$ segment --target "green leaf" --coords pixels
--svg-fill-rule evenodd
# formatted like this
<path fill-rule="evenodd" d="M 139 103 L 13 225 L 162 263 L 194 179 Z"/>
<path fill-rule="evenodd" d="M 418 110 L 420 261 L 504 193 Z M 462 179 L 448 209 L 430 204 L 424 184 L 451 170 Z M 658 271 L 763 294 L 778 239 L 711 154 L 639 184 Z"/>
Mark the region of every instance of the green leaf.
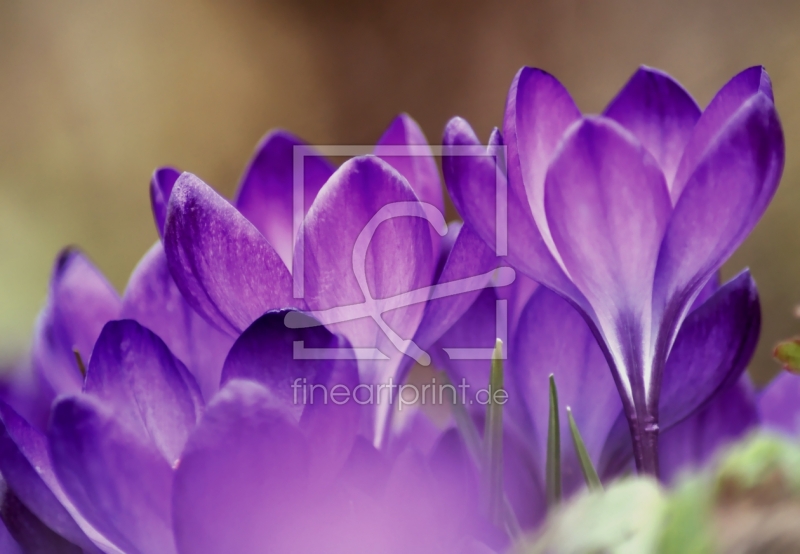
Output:
<path fill-rule="evenodd" d="M 582 472 L 584 476 L 587 485 L 590 490 L 602 490 L 603 488 L 597 473 L 593 465 L 577 426 L 571 411 L 570 407 L 566 407 L 570 430 L 573 443 L 576 452 L 578 456 Z"/>
<path fill-rule="evenodd" d="M 487 503 L 487 512 L 492 521 L 499 522 L 502 518 L 503 490 L 503 403 L 498 401 L 498 392 L 503 391 L 504 381 L 504 371 L 502 355 L 502 341 L 497 339 L 492 358 L 491 370 L 489 384 L 489 400 L 487 407 L 484 430 L 484 487 Z"/>
<path fill-rule="evenodd" d="M 787 370 L 793 373 L 800 374 L 800 339 L 793 339 L 791 340 L 783 341 L 776 346 L 773 352 L 774 358 Z"/>
<path fill-rule="evenodd" d="M 562 496 L 560 427 L 558 401 L 558 395 L 553 374 L 549 375 L 550 405 L 547 446 L 546 473 L 546 491 L 548 507 L 552 508 L 560 502 Z"/>

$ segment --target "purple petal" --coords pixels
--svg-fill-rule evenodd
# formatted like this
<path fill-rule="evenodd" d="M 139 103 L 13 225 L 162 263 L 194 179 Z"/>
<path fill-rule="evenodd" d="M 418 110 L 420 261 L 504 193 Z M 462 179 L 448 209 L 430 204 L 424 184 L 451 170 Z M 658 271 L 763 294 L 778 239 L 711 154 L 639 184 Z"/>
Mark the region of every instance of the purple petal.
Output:
<path fill-rule="evenodd" d="M 563 407 L 570 407 L 592 460 L 597 464 L 606 437 L 623 407 L 607 362 L 591 330 L 579 312 L 556 294 L 541 286 L 534 293 L 521 315 L 511 348 L 509 361 L 510 403 L 522 401 L 534 427 L 539 452 L 544 455 L 548 430 L 549 397 L 548 376 L 553 373 L 558 388 L 559 402 Z M 562 442 L 564 453 L 562 476 L 566 492 L 571 492 L 583 485 L 583 479 L 577 457 L 569 440 L 568 418 L 562 417 Z"/>
<path fill-rule="evenodd" d="M 176 284 L 190 305 L 211 323 L 230 334 L 237 335 L 258 317 L 269 310 L 297 305 L 299 301 L 292 298 L 291 275 L 281 259 L 263 235 L 230 204 L 194 175 L 184 173 L 177 181 L 170 200 L 164 242 L 169 268 Z"/>
<path fill-rule="evenodd" d="M 1 551 L 7 554 L 23 554 L 23 551 L 18 543 L 13 538 L 5 524 L 0 520 L 0 551 Z"/>
<path fill-rule="evenodd" d="M 539 69 L 524 67 L 518 73 L 509 91 L 504 122 L 504 130 L 507 141 L 509 189 L 521 199 L 527 198 L 534 221 L 550 251 L 558 257 L 552 239 L 545 211 L 545 178 L 548 167 L 558 145 L 569 127 L 580 118 L 581 114 L 565 87 L 553 76 Z"/>
<path fill-rule="evenodd" d="M 784 152 L 782 131 L 772 102 L 764 93 L 758 93 L 745 103 L 729 121 L 708 148 L 689 179 L 676 205 L 661 247 L 656 274 L 654 308 L 655 316 L 663 321 L 660 331 L 667 345 L 694 295 L 740 244 L 755 225 L 775 191 L 783 166 Z"/>
<path fill-rule="evenodd" d="M 159 452 L 149 444 L 141 442 L 136 433 L 128 428 L 89 394 L 63 398 L 54 405 L 48 437 L 55 472 L 69 497 L 88 522 L 125 552 L 146 552 L 169 554 L 175 552 L 171 528 L 170 501 L 172 486 L 172 470 Z"/>
<path fill-rule="evenodd" d="M 287 267 L 291 268 L 295 226 L 293 222 L 293 187 L 295 178 L 303 184 L 303 217 L 308 210 L 320 189 L 333 172 L 334 168 L 324 157 L 304 142 L 286 131 L 279 130 L 268 133 L 257 146 L 256 151 L 245 172 L 234 203 L 237 208 L 268 240 Z M 299 169 L 303 169 L 303 180 L 300 181 Z M 295 175 L 295 162 L 297 163 L 298 175 Z"/>
<path fill-rule="evenodd" d="M 207 407 L 206 413 L 189 441 L 175 476 L 173 508 L 176 541 L 180 553 L 213 552 L 235 552 L 241 554 L 268 552 L 295 552 L 290 545 L 316 532 L 312 521 L 302 513 L 307 495 L 308 456 L 305 438 L 283 412 L 275 409 L 273 396 L 258 383 L 233 379 L 226 385 Z"/>
<path fill-rule="evenodd" d="M 771 81 L 765 69 L 760 66 L 754 66 L 743 71 L 735 76 L 718 91 L 697 122 L 678 169 L 671 192 L 673 203 L 675 204 L 689 180 L 719 135 L 743 106 L 759 94 L 765 96 L 769 102 L 774 103 Z"/>
<path fill-rule="evenodd" d="M 202 397 L 195 380 L 182 363 L 174 357 L 159 337 L 133 320 L 121 320 L 108 323 L 99 337 L 87 371 L 85 391 L 113 407 L 118 421 L 141 434 L 142 440 L 151 442 L 171 465 L 176 462 L 190 433 L 197 423 L 203 408 Z"/>
<path fill-rule="evenodd" d="M 497 192 L 507 183 L 501 154 L 486 155 L 488 151 L 482 146 L 467 122 L 459 118 L 455 118 L 448 123 L 443 136 L 444 150 L 442 166 L 448 190 L 460 215 L 499 256 L 506 253 L 497 250 L 499 243 L 503 244 L 502 233 L 499 241 L 497 232 L 498 227 Z M 527 198 L 519 187 L 515 188 L 508 183 L 505 217 L 500 209 L 500 224 L 505 223 L 508 263 L 524 272 L 536 281 L 576 299 L 582 299 L 581 294 L 566 276 L 549 250 L 534 222 Z M 498 149 L 493 147 L 490 154 Z"/>
<path fill-rule="evenodd" d="M 167 211 L 170 196 L 175 183 L 182 172 L 172 167 L 162 167 L 155 170 L 151 179 L 150 186 L 150 190 L 151 206 L 157 230 L 162 239 L 164 234 Z"/>
<path fill-rule="evenodd" d="M 680 473 L 693 470 L 703 466 L 712 456 L 725 446 L 741 438 L 758 424 L 758 415 L 752 387 L 746 377 L 739 382 L 719 392 L 708 405 L 694 415 L 671 428 L 660 436 L 660 478 L 666 482 L 673 482 Z"/>
<path fill-rule="evenodd" d="M 616 121 L 632 133 L 653 156 L 661 168 L 668 185 L 672 186 L 680 162 L 687 144 L 692 136 L 692 131 L 701 114 L 701 110 L 686 90 L 674 79 L 662 71 L 642 66 L 637 71 L 604 111 L 605 116 Z M 679 194 L 675 194 L 672 198 L 674 203 Z"/>
<path fill-rule="evenodd" d="M 408 182 L 421 201 L 431 204 L 444 214 L 445 210 L 443 194 L 438 168 L 427 140 L 419 125 L 407 114 L 402 114 L 395 118 L 379 140 L 373 152 L 377 156 L 384 160 L 400 173 Z M 440 239 L 438 234 L 431 228 L 432 250 L 436 253 Z"/>
<path fill-rule="evenodd" d="M 118 294 L 98 270 L 77 250 L 67 249 L 60 254 L 53 270 L 47 303 L 39 317 L 34 334 L 32 358 L 35 370 L 40 372 L 56 394 L 81 391 L 83 380 L 73 352 L 75 348 L 87 362 L 103 325 L 108 321 L 117 318 L 120 310 L 120 300 Z"/>
<path fill-rule="evenodd" d="M 53 552 L 71 554 L 81 554 L 84 550 L 62 537 L 49 528 L 32 512 L 21 502 L 14 492 L 3 487 L 3 493 L 0 508 L 0 551 L 4 553 L 10 552 L 15 553 L 29 552 L 38 553 L 49 553 Z M 91 552 L 101 552 L 94 547 Z"/>
<path fill-rule="evenodd" d="M 74 507 L 67 498 L 53 472 L 45 436 L 39 431 L 30 425 L 7 405 L 0 403 L 0 471 L 9 487 L 26 507 L 31 512 L 48 527 L 71 542 L 82 547 L 89 552 L 99 552 L 82 528 L 86 530 L 99 541 L 103 538 L 77 514 Z"/>
<path fill-rule="evenodd" d="M 287 413 L 291 413 L 309 438 L 311 473 L 315 479 L 328 478 L 337 473 L 348 457 L 359 430 L 361 406 L 350 398 L 346 403 L 328 396 L 335 389 L 357 395 L 358 377 L 357 365 L 355 359 L 304 359 L 296 352 L 299 341 L 302 349 L 327 349 L 331 352 L 347 350 L 350 345 L 321 326 L 302 329 L 288 329 L 284 323 L 287 311 L 267 313 L 257 320 L 239 337 L 231 349 L 223 368 L 221 386 L 233 379 L 247 379 L 263 383 L 276 400 L 284 405 Z"/>
<path fill-rule="evenodd" d="M 303 256 L 305 301 L 313 311 L 349 307 L 343 310 L 359 320 L 331 324 L 327 327 L 345 336 L 354 347 L 376 347 L 392 359 L 386 362 L 375 362 L 368 367 L 362 366 L 365 380 L 389 379 L 399 363 L 398 349 L 393 347 L 383 330 L 368 315 L 379 307 L 371 305 L 371 299 L 387 298 L 431 285 L 435 269 L 435 259 L 431 251 L 428 217 L 407 181 L 386 163 L 375 157 L 353 158 L 342 165 L 321 191 L 304 224 L 304 240 L 298 243 L 296 258 Z M 381 316 L 390 329 L 404 339 L 412 337 L 421 320 L 425 305 L 418 303 L 390 311 Z M 376 229 L 374 222 L 383 220 Z"/>
<path fill-rule="evenodd" d="M 800 436 L 800 377 L 788 372 L 780 372 L 765 388 L 758 396 L 758 406 L 762 422 L 765 427 L 777 430 L 792 436 Z"/>
<path fill-rule="evenodd" d="M 133 272 L 125 292 L 120 318 L 135 320 L 155 333 L 164 341 L 172 353 L 186 365 L 195 377 L 205 398 L 210 398 L 218 390 L 222 366 L 234 339 L 227 334 L 217 330 L 187 304 L 171 276 L 162 244 L 158 241 L 144 256 Z"/>
<path fill-rule="evenodd" d="M 665 430 L 687 417 L 708 401 L 717 391 L 728 387 L 739 380 L 751 359 L 758 341 L 761 319 L 759 298 L 755 283 L 747 270 L 725 284 L 704 303 L 689 315 L 682 325 L 665 367 L 659 403 L 659 426 Z"/>

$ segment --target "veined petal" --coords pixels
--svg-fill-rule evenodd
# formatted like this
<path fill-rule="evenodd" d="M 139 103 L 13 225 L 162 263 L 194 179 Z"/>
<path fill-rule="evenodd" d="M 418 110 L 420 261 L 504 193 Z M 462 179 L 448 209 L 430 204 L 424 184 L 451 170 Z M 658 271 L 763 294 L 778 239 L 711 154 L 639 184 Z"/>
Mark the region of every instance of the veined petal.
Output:
<path fill-rule="evenodd" d="M 579 312 L 556 294 L 543 287 L 539 287 L 523 310 L 511 348 L 508 373 L 512 386 L 509 396 L 509 403 L 522 400 L 533 424 L 539 451 L 544 453 L 548 430 L 548 375 L 553 374 L 558 388 L 559 404 L 570 407 L 583 437 L 590 456 L 595 462 L 599 459 L 606 437 L 623 407 L 607 362 L 591 330 Z M 582 487 L 583 479 L 578 459 L 571 441 L 565 440 L 561 443 L 563 451 L 562 476 L 565 492 L 570 493 Z M 561 435 L 567 438 L 569 431 L 568 419 L 564 416 L 561 420 Z"/>
<path fill-rule="evenodd" d="M 520 198 L 527 198 L 533 218 L 539 231 L 553 256 L 560 262 L 560 257 L 553 243 L 545 211 L 545 180 L 547 169 L 566 131 L 573 123 L 581 118 L 581 114 L 566 88 L 553 76 L 539 69 L 524 67 L 518 73 L 509 93 L 504 120 L 504 132 L 507 140 L 509 188 Z"/>
<path fill-rule="evenodd" d="M 253 321 L 268 310 L 296 306 L 301 302 L 292 298 L 291 276 L 286 266 L 264 236 L 230 204 L 194 175 L 184 173 L 176 183 L 170 200 L 164 242 L 170 271 L 177 285 L 189 304 L 211 323 L 234 336 L 239 334 Z"/>
<path fill-rule="evenodd" d="M 746 433 L 757 426 L 759 419 L 752 387 L 746 376 L 740 381 L 718 392 L 709 404 L 695 414 L 679 423 L 660 436 L 660 478 L 669 483 L 682 473 L 702 467 L 719 449 L 732 442 L 743 437 Z"/>
<path fill-rule="evenodd" d="M 659 404 L 660 428 L 666 429 L 684 419 L 706 403 L 718 390 L 729 387 L 741 377 L 754 352 L 759 337 L 761 318 L 758 292 L 749 271 L 744 271 L 737 277 L 728 282 L 688 316 L 682 325 L 666 364 L 663 377 Z"/>
<path fill-rule="evenodd" d="M 0 403 L 0 470 L 7 485 L 27 508 L 48 527 L 71 542 L 90 552 L 100 552 L 86 532 L 98 540 L 98 544 L 108 545 L 97 532 L 77 513 L 61 487 L 53 472 L 44 434 L 30 425 L 12 409 L 4 403 Z"/>
<path fill-rule="evenodd" d="M 676 81 L 664 72 L 651 68 L 642 66 L 635 73 L 605 110 L 603 115 L 614 120 L 631 132 L 654 157 L 664 173 L 667 184 L 671 187 L 687 144 L 692 136 L 692 131 L 701 114 L 701 110 L 687 91 Z M 673 195 L 673 203 L 679 195 Z"/>
<path fill-rule="evenodd" d="M 435 272 L 435 260 L 431 248 L 429 230 L 432 222 L 443 234 L 444 218 L 438 220 L 424 208 L 405 179 L 385 162 L 373 156 L 352 159 L 344 163 L 320 192 L 304 223 L 303 240 L 298 242 L 295 257 L 304 257 L 304 299 L 315 315 L 332 330 L 345 336 L 355 348 L 377 348 L 391 360 L 384 362 L 371 360 L 361 366 L 363 380 L 371 382 L 388 379 L 400 364 L 400 341 L 413 337 L 422 317 L 428 293 L 424 290 L 417 303 L 391 310 L 384 309 L 375 299 L 385 299 L 430 286 Z M 371 317 L 380 313 L 385 327 Z M 326 313 L 336 320 L 327 322 Z"/>
<path fill-rule="evenodd" d="M 159 236 L 163 239 L 169 199 L 174 185 L 182 172 L 172 167 L 167 166 L 156 169 L 151 177 L 150 190 L 151 207 Z"/>
<path fill-rule="evenodd" d="M 303 516 L 303 508 L 312 506 L 307 501 L 308 454 L 306 442 L 301 433 L 282 411 L 275 409 L 271 394 L 258 383 L 233 379 L 218 394 L 208 406 L 203 418 L 190 439 L 175 475 L 175 490 L 172 504 L 176 541 L 180 554 L 191 554 L 199 552 L 234 552 L 243 554 L 267 552 L 294 552 L 291 545 L 314 528 L 313 522 Z M 301 527 L 301 522 L 309 524 L 308 528 Z"/>
<path fill-rule="evenodd" d="M 225 358 L 235 338 L 215 328 L 189 306 L 176 285 L 170 273 L 162 243 L 159 241 L 148 251 L 133 271 L 123 297 L 123 303 L 120 318 L 135 320 L 155 333 L 165 342 L 171 352 L 187 366 L 197 381 L 204 398 L 211 398 L 219 388 L 220 375 Z"/>
<path fill-rule="evenodd" d="M 660 250 L 654 288 L 654 313 L 662 321 L 659 339 L 668 350 L 677 327 L 698 290 L 734 251 L 754 227 L 775 191 L 783 168 L 784 154 L 783 136 L 773 103 L 764 93 L 758 93 L 744 104 L 730 120 L 709 147 L 692 174 L 675 207 Z"/>
<path fill-rule="evenodd" d="M 73 350 L 77 349 L 85 361 L 89 358 L 97 338 L 106 322 L 118 317 L 121 305 L 119 296 L 97 268 L 78 250 L 68 249 L 60 253 L 53 270 L 47 303 L 39 317 L 34 334 L 32 355 L 34 367 L 43 375 L 56 394 L 80 391 L 84 380 L 76 362 Z"/>
<path fill-rule="evenodd" d="M 739 73 L 721 88 L 703 112 L 701 118 L 697 121 L 690 140 L 685 149 L 685 153 L 680 163 L 671 192 L 671 196 L 675 204 L 689 180 L 714 142 L 735 115 L 746 103 L 759 94 L 763 95 L 774 104 L 771 81 L 765 69 L 760 66 L 754 66 Z"/>
<path fill-rule="evenodd" d="M 48 437 L 55 473 L 70 499 L 88 522 L 126 553 L 138 553 L 171 554 L 175 552 L 169 506 L 172 488 L 172 470 L 161 454 L 151 445 L 142 441 L 97 400 L 88 395 L 62 397 L 54 406 Z"/>
<path fill-rule="evenodd" d="M 533 279 L 576 300 L 591 312 L 582 295 L 564 273 L 549 250 L 532 217 L 528 200 L 521 188 L 514 188 L 507 182 L 504 162 L 495 145 L 488 151 L 482 146 L 467 122 L 460 118 L 454 118 L 448 123 L 443 136 L 444 150 L 442 165 L 448 190 L 460 215 L 495 252 L 498 256 L 507 255 L 509 264 L 524 272 Z M 499 211 L 497 200 L 499 195 L 501 203 Z M 498 236 L 498 228 L 506 230 Z M 494 133 L 494 138 L 499 139 L 499 133 Z M 497 250 L 505 245 L 506 251 Z M 505 203 L 503 203 L 503 190 L 505 190 Z"/>
<path fill-rule="evenodd" d="M 320 189 L 334 171 L 333 166 L 317 151 L 295 136 L 285 131 L 277 130 L 267 134 L 256 147 L 256 151 L 245 172 L 238 190 L 234 204 L 241 213 L 264 235 L 288 268 L 292 270 L 292 255 L 295 227 L 293 221 L 294 183 L 303 184 L 303 210 L 297 223 L 298 227 Z M 301 180 L 300 169 L 303 173 Z"/>
<path fill-rule="evenodd" d="M 197 383 L 181 361 L 175 358 L 159 337 L 133 320 L 121 320 L 107 323 L 97 341 L 86 375 L 85 391 L 113 407 L 116 419 L 139 433 L 144 441 L 150 441 L 171 465 L 176 463 L 187 439 L 202 413 L 203 400 Z"/>

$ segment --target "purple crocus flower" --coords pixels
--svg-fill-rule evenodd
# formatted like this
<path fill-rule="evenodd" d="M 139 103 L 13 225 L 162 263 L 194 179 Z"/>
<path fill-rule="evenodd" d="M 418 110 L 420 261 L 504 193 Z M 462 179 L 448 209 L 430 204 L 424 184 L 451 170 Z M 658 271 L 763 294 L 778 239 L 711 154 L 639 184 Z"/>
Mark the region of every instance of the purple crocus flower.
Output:
<path fill-rule="evenodd" d="M 648 68 L 640 68 L 600 116 L 582 116 L 566 89 L 552 76 L 538 69 L 524 68 L 515 77 L 509 93 L 504 122 L 508 159 L 507 253 L 509 263 L 567 299 L 580 310 L 598 340 L 614 376 L 633 437 L 638 470 L 656 474 L 661 383 L 667 361 L 681 324 L 702 287 L 754 227 L 775 191 L 784 165 L 783 137 L 774 104 L 769 77 L 760 66 L 739 73 L 721 89 L 702 113 L 690 95 L 667 74 Z M 475 156 L 444 156 L 445 179 L 458 210 L 488 244 L 496 245 L 495 164 L 482 155 L 477 138 L 464 120 L 455 119 L 446 127 L 444 142 L 449 147 L 475 148 Z"/>
<path fill-rule="evenodd" d="M 544 481 L 546 442 L 548 434 L 548 376 L 553 373 L 558 387 L 560 405 L 571 409 L 590 456 L 604 481 L 619 475 L 633 463 L 633 448 L 621 401 L 608 366 L 608 362 L 584 318 L 569 303 L 545 287 L 535 288 L 520 312 L 511 334 L 505 384 L 510 399 L 504 410 L 507 435 L 512 442 L 506 451 L 504 480 L 507 494 L 523 527 L 534 528 L 545 514 Z M 743 373 L 755 349 L 760 329 L 760 308 L 755 284 L 747 271 L 719 288 L 715 278 L 703 289 L 681 328 L 665 367 L 660 406 L 664 446 L 660 453 L 665 481 L 680 472 L 701 465 L 713 452 L 757 423 L 754 400 Z M 441 346 L 483 344 L 494 339 L 495 290 L 485 290 L 464 316 L 442 337 Z M 584 478 L 568 430 L 567 417 L 561 417 L 563 493 L 570 495 L 583 488 Z M 454 382 L 466 379 L 471 388 L 487 386 L 488 370 L 473 361 L 449 360 L 436 345 L 433 352 L 436 363 L 447 370 Z M 522 279 L 511 288 L 525 287 Z"/>
<path fill-rule="evenodd" d="M 759 392 L 757 396 L 758 408 L 763 427 L 791 436 L 798 436 L 800 432 L 800 377 L 784 370 L 779 374 Z"/>
<path fill-rule="evenodd" d="M 496 258 L 467 224 L 458 236 L 437 273 L 441 236 L 446 234 L 441 186 L 433 157 L 418 126 L 406 115 L 396 119 L 375 147 L 376 156 L 352 158 L 334 172 L 326 160 L 295 138 L 283 133 L 269 134 L 259 147 L 232 205 L 195 176 L 166 169 L 157 174 L 151 191 L 157 222 L 163 222 L 164 246 L 168 270 L 185 301 L 211 325 L 234 338 L 265 311 L 291 307 L 310 310 L 330 329 L 346 337 L 355 349 L 379 350 L 381 354 L 360 356 L 360 372 L 365 382 L 401 381 L 413 360 L 403 354 L 412 343 L 423 349 L 433 343 L 469 306 L 480 290 L 455 290 L 460 293 L 427 302 L 426 288 L 468 277 L 488 277 Z M 304 212 L 300 228 L 292 214 L 294 150 L 305 152 Z M 413 303 L 384 309 L 380 314 L 378 301 L 421 290 Z M 387 428 L 387 411 L 375 413 L 375 440 L 379 445 Z M 347 306 L 356 314 L 332 322 L 323 317 Z M 373 235 L 364 243 L 362 231 L 376 225 Z M 300 263 L 303 277 L 291 274 Z M 302 287 L 302 297 L 294 297 L 297 286 Z"/>

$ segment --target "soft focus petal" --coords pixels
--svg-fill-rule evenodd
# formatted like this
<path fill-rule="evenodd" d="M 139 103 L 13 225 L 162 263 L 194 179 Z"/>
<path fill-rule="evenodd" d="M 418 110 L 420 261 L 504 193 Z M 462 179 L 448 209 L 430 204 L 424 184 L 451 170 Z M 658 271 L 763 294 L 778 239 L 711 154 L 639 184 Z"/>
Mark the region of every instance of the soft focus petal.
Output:
<path fill-rule="evenodd" d="M 691 175 L 676 205 L 660 251 L 655 286 L 655 311 L 663 320 L 664 339 L 669 344 L 672 330 L 676 326 L 693 295 L 733 252 L 753 228 L 763 213 L 778 184 L 784 161 L 784 147 L 782 131 L 772 101 L 764 93 L 758 93 L 744 103 L 710 144 Z"/>
<path fill-rule="evenodd" d="M 134 270 L 125 291 L 120 318 L 135 320 L 155 333 L 164 341 L 172 353 L 185 364 L 195 377 L 205 398 L 210 398 L 218 390 L 221 370 L 226 356 L 234 340 L 231 336 L 218 330 L 191 308 L 180 292 L 171 276 L 162 244 L 158 241 L 145 255 Z"/>
<path fill-rule="evenodd" d="M 703 304 L 689 315 L 682 325 L 664 370 L 659 407 L 660 427 L 666 429 L 688 416 L 710 399 L 717 390 L 728 387 L 739 380 L 752 356 L 758 341 L 761 319 L 759 298 L 755 283 L 747 270 L 722 287 Z"/>
<path fill-rule="evenodd" d="M 753 66 L 739 73 L 721 88 L 703 112 L 701 118 L 697 121 L 690 140 L 685 149 L 685 154 L 681 160 L 671 193 L 674 204 L 679 197 L 694 172 L 719 134 L 744 105 L 759 94 L 764 96 L 774 104 L 771 81 L 765 69 L 760 66 Z"/>
<path fill-rule="evenodd" d="M 672 482 L 680 473 L 700 468 L 721 448 L 730 443 L 741 438 L 749 431 L 757 426 L 759 420 L 752 387 L 746 378 L 719 392 L 708 405 L 698 412 L 660 435 L 660 478 L 667 482 Z"/>
<path fill-rule="evenodd" d="M 553 76 L 539 69 L 524 67 L 518 73 L 508 95 L 504 125 L 504 131 L 508 148 L 508 165 L 509 187 L 514 195 L 527 199 L 536 225 L 551 252 L 559 259 L 558 253 L 554 247 L 545 211 L 545 178 L 548 166 L 556 151 L 557 147 L 568 128 L 582 116 L 566 88 Z"/>
<path fill-rule="evenodd" d="M 71 543 L 48 527 L 32 512 L 23 504 L 13 491 L 5 489 L 5 484 L 0 480 L 1 487 L 0 494 L 0 516 L 2 520 L 0 524 L 0 552 L 6 554 L 39 553 L 80 554 L 84 551 L 79 547 Z M 101 552 L 93 548 L 90 552 Z"/>
<path fill-rule="evenodd" d="M 701 110 L 686 90 L 676 81 L 664 72 L 643 66 L 635 73 L 605 110 L 603 115 L 614 120 L 631 132 L 653 156 L 660 166 L 669 186 L 672 184 L 685 148 L 691 137 L 694 126 L 701 114 Z M 673 204 L 678 195 L 672 195 Z"/>
<path fill-rule="evenodd" d="M 548 377 L 553 374 L 557 385 L 560 405 L 571 409 L 592 460 L 596 463 L 599 459 L 606 436 L 623 408 L 608 364 L 589 327 L 579 313 L 562 298 L 541 286 L 535 292 L 522 313 L 511 349 L 509 363 L 509 404 L 522 401 L 533 423 L 539 452 L 545 454 L 548 431 L 549 398 Z M 562 449 L 564 453 L 562 472 L 565 492 L 571 492 L 583 485 L 583 479 L 569 435 L 568 419 L 561 417 Z"/>
<path fill-rule="evenodd" d="M 259 316 L 269 310 L 297 305 L 298 301 L 292 298 L 292 285 L 290 273 L 273 248 L 260 232 L 230 204 L 194 175 L 184 173 L 175 184 L 169 205 L 164 244 L 170 271 L 178 287 L 190 305 L 210 322 L 222 330 L 237 335 Z"/>
<path fill-rule="evenodd" d="M 267 134 L 257 146 L 256 151 L 245 172 L 234 203 L 238 210 L 264 235 L 288 268 L 292 268 L 292 253 L 295 227 L 293 221 L 293 197 L 295 180 L 303 185 L 303 211 L 299 216 L 303 217 L 313 202 L 319 190 L 333 172 L 333 166 L 315 150 L 293 135 L 285 131 L 277 130 Z M 302 181 L 299 173 L 301 168 L 303 172 Z"/>
<path fill-rule="evenodd" d="M 1 551 L 7 554 L 24 554 L 19 544 L 14 539 L 4 523 L 0 522 L 0 551 Z"/>
<path fill-rule="evenodd" d="M 87 371 L 85 391 L 106 403 L 112 408 L 118 421 L 141 434 L 143 440 L 152 442 L 171 465 L 177 461 L 188 437 L 202 413 L 203 403 L 201 394 L 194 378 L 180 361 L 174 357 L 161 339 L 151 331 L 132 320 L 121 320 L 107 323 L 99 337 Z"/>
<path fill-rule="evenodd" d="M 340 313 L 346 316 L 347 322 L 327 326 L 346 337 L 354 347 L 377 347 L 392 360 L 362 366 L 363 378 L 368 381 L 389 379 L 400 361 L 397 348 L 393 347 L 383 330 L 368 316 L 378 308 L 371 300 L 391 297 L 431 285 L 436 263 L 430 245 L 430 225 L 416 196 L 404 178 L 378 157 L 360 157 L 344 163 L 323 188 L 309 212 L 304 225 L 304 240 L 298 243 L 297 256 L 304 256 L 304 298 L 310 308 L 314 311 L 345 307 Z M 425 306 L 423 302 L 389 311 L 381 316 L 389 328 L 403 339 L 411 338 L 420 323 Z"/>
<path fill-rule="evenodd" d="M 169 200 L 174 185 L 181 173 L 181 172 L 172 167 L 162 167 L 155 170 L 151 179 L 150 186 L 150 191 L 151 207 L 159 236 L 163 238 Z"/>
<path fill-rule="evenodd" d="M 202 420 L 190 439 L 180 465 L 176 472 L 173 505 L 176 540 L 180 554 L 197 554 L 211 552 L 243 554 L 269 552 L 295 553 L 292 544 L 316 533 L 312 522 L 303 518 L 302 513 L 307 497 L 308 454 L 305 439 L 283 412 L 274 408 L 274 398 L 260 385 L 250 381 L 233 380 L 226 385 L 210 403 Z"/>
<path fill-rule="evenodd" d="M 507 182 L 502 158 L 499 154 L 492 155 L 482 146 L 467 122 L 460 118 L 454 118 L 448 123 L 443 136 L 444 150 L 442 166 L 448 190 L 460 215 L 499 256 L 507 254 L 510 265 L 524 272 L 532 278 L 554 289 L 575 298 L 582 298 L 580 294 L 561 269 L 545 243 L 531 215 L 530 206 L 523 190 L 507 186 L 505 203 L 500 204 L 501 210 L 497 209 L 498 188 L 503 191 Z M 498 240 L 498 223 L 507 230 Z M 497 251 L 498 243 L 507 245 L 507 252 Z"/>
<path fill-rule="evenodd" d="M 758 406 L 762 423 L 765 427 L 783 432 L 791 436 L 800 436 L 800 377 L 787 372 L 781 372 L 758 395 Z"/>
<path fill-rule="evenodd" d="M 169 504 L 172 488 L 172 469 L 155 447 L 143 442 L 108 410 L 89 395 L 62 398 L 54 406 L 48 437 L 55 472 L 66 493 L 87 521 L 127 553 L 171 554 L 175 552 L 172 534 Z"/>
<path fill-rule="evenodd" d="M 120 310 L 120 300 L 118 295 L 101 273 L 77 250 L 67 249 L 61 253 L 56 262 L 52 275 L 47 303 L 39 317 L 34 334 L 32 358 L 35 369 L 41 373 L 57 394 L 80 391 L 83 383 L 83 377 L 80 372 L 73 351 L 78 349 L 85 362 L 89 359 L 96 340 L 104 324 L 108 321 L 117 318 Z"/>
<path fill-rule="evenodd" d="M 53 472 L 45 437 L 41 432 L 30 425 L 7 405 L 0 403 L 0 470 L 6 483 L 21 503 L 49 528 L 90 553 L 98 550 L 84 532 L 85 530 L 96 539 L 103 540 L 75 511 L 60 485 Z"/>
<path fill-rule="evenodd" d="M 339 470 L 349 455 L 359 429 L 360 406 L 352 398 L 330 397 L 332 391 L 357 395 L 358 377 L 357 365 L 355 359 L 302 358 L 301 351 L 309 349 L 326 349 L 334 356 L 349 350 L 349 345 L 342 339 L 321 326 L 299 329 L 288 329 L 285 324 L 286 311 L 267 313 L 251 325 L 233 345 L 224 365 L 221 386 L 233 379 L 247 379 L 263 383 L 272 395 L 285 406 L 287 413 L 291 413 L 309 438 L 311 473 L 317 479 L 329 478 Z"/>

